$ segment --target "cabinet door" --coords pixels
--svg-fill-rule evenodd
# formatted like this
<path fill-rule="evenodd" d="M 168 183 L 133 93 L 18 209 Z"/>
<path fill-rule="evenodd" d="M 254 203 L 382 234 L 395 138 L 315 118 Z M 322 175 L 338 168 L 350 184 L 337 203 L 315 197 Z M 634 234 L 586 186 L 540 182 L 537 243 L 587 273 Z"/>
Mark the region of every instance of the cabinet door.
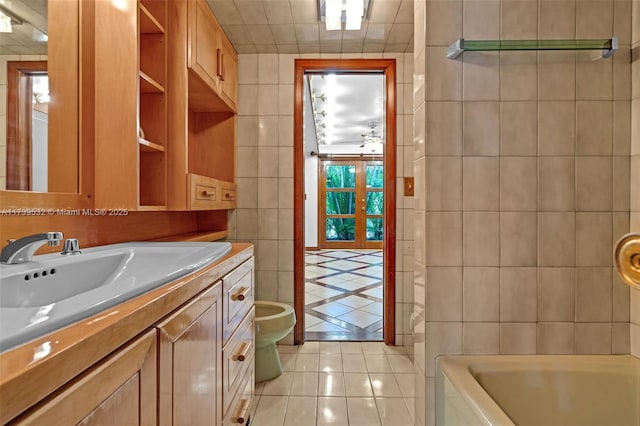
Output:
<path fill-rule="evenodd" d="M 157 393 L 156 361 L 157 357 L 156 335 L 155 331 L 150 331 L 111 355 L 70 383 L 62 390 L 11 423 L 23 425 L 94 425 L 99 426 L 146 425 L 156 425 Z"/>
<path fill-rule="evenodd" d="M 218 283 L 195 298 L 158 325 L 159 339 L 159 425 L 219 425 L 222 419 L 221 407 L 222 403 L 222 379 L 221 356 L 222 351 L 221 332 L 221 306 L 220 301 L 221 285 Z"/>
<path fill-rule="evenodd" d="M 228 39 L 221 33 L 221 50 L 222 74 L 220 77 L 221 83 L 221 95 L 233 110 L 237 110 L 237 79 L 238 67 L 237 56 L 233 47 Z"/>
<path fill-rule="evenodd" d="M 220 29 L 214 18 L 212 13 L 204 0 L 190 0 L 188 4 L 188 65 L 209 88 L 217 93 L 219 90 L 219 81 L 222 74 L 222 64 L 218 62 L 218 50 L 220 46 Z"/>

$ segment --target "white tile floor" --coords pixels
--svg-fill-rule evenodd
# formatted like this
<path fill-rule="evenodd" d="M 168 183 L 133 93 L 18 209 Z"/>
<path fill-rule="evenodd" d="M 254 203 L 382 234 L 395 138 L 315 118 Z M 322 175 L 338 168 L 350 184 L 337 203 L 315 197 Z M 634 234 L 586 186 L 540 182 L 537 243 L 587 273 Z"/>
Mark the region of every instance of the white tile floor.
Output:
<path fill-rule="evenodd" d="M 284 373 L 276 379 L 256 384 L 256 394 L 254 400 L 255 415 L 251 424 L 256 426 L 325 425 L 354 426 L 358 425 L 375 426 L 409 426 L 414 424 L 414 383 L 413 366 L 403 347 L 389 347 L 380 342 L 308 342 L 301 346 L 278 346 Z"/>

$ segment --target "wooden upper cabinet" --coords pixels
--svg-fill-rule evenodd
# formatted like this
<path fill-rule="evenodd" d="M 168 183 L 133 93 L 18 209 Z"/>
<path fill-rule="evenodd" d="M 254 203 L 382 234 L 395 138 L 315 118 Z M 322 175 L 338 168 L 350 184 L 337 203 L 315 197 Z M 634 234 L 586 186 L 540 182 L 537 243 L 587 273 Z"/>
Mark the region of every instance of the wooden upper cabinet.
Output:
<path fill-rule="evenodd" d="M 217 50 L 220 43 L 221 32 L 219 27 L 208 6 L 204 0 L 193 0 L 188 2 L 188 20 L 189 24 L 188 37 L 188 67 L 209 86 L 213 91 L 217 92 L 220 78 L 221 71 L 218 63 Z"/>
<path fill-rule="evenodd" d="M 221 81 L 220 96 L 235 110 L 237 110 L 237 96 L 238 74 L 238 62 L 237 55 L 230 41 L 225 37 L 223 36 L 221 46 L 221 57 L 222 63 L 221 67 L 222 71 L 220 79 Z"/>
<path fill-rule="evenodd" d="M 95 23 L 88 45 L 94 45 L 95 62 L 85 72 L 96 87 L 82 100 L 95 111 L 85 113 L 94 119 L 94 160 L 95 188 L 94 207 L 103 209 L 122 208 L 141 211 L 162 210 L 228 210 L 236 207 L 235 155 L 238 67 L 237 53 L 221 28 L 206 0 L 121 0 L 92 2 L 91 15 Z M 193 187 L 194 182 L 207 188 Z"/>
<path fill-rule="evenodd" d="M 156 332 L 149 331 L 113 354 L 68 384 L 64 388 L 18 418 L 13 420 L 10 424 L 30 425 L 85 425 L 108 426 L 134 425 L 147 426 L 156 425 L 157 415 L 157 377 L 156 373 L 157 361 Z"/>
<path fill-rule="evenodd" d="M 237 53 L 227 38 L 205 0 L 188 0 L 187 34 L 187 64 L 189 71 L 189 106 L 191 110 L 198 112 L 236 112 L 237 72 Z"/>
<path fill-rule="evenodd" d="M 218 425 L 222 416 L 222 358 L 221 283 L 217 284 L 202 293 L 157 326 L 159 334 L 159 425 Z"/>

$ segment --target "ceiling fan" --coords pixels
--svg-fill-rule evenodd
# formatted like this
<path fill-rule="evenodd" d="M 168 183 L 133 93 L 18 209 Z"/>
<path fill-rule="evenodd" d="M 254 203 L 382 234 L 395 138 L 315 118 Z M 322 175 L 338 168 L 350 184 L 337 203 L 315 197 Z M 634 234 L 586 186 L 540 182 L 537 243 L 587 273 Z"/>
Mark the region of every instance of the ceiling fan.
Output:
<path fill-rule="evenodd" d="M 360 135 L 364 138 L 363 143 L 359 146 L 362 148 L 369 144 L 382 144 L 383 140 L 381 136 L 375 131 L 377 124 L 376 122 L 368 122 L 368 126 L 371 130 L 368 132 Z"/>

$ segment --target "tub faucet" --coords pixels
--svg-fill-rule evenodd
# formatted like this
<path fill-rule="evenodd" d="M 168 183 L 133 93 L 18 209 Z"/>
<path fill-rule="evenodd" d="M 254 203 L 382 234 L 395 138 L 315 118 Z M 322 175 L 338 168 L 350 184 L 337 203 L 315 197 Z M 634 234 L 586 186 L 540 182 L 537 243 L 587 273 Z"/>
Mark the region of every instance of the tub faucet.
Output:
<path fill-rule="evenodd" d="M 46 243 L 50 246 L 59 246 L 60 242 L 63 238 L 63 232 L 48 232 L 28 236 L 15 240 L 9 240 L 9 244 L 3 248 L 0 254 L 0 263 L 5 264 L 18 264 L 32 261 L 32 258 L 37 249 Z"/>

